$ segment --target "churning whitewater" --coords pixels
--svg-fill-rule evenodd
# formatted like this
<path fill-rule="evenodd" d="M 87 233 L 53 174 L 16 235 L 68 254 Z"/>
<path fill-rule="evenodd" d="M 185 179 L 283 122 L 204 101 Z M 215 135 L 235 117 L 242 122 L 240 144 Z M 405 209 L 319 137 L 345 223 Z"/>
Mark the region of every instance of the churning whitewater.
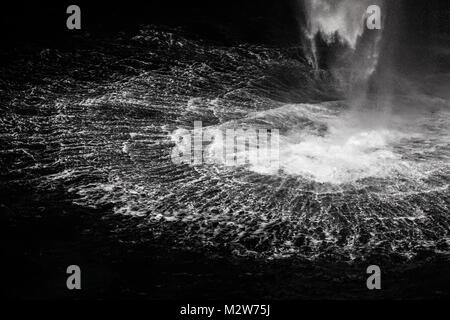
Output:
<path fill-rule="evenodd" d="M 406 260 L 423 253 L 448 255 L 450 251 L 449 217 L 450 143 L 449 105 L 447 100 L 418 93 L 386 99 L 365 95 L 366 99 L 353 99 L 334 77 L 339 73 L 313 69 L 295 50 L 270 48 L 259 45 L 239 45 L 227 47 L 192 39 L 176 29 L 165 29 L 149 26 L 132 35 L 122 34 L 110 42 L 90 44 L 95 49 L 66 52 L 49 49 L 39 55 L 48 62 L 37 69 L 41 82 L 24 90 L 12 99 L 5 94 L 0 95 L 2 106 L 2 153 L 5 158 L 9 179 L 15 183 L 24 183 L 48 192 L 60 188 L 67 190 L 74 204 L 88 208 L 111 208 L 114 215 L 132 216 L 139 220 L 138 229 L 151 231 L 153 237 L 170 237 L 172 247 L 222 249 L 236 256 L 250 256 L 271 259 L 296 256 L 311 259 L 362 260 L 373 254 Z M 204 133 L 216 138 L 228 129 L 269 128 L 280 130 L 279 166 L 269 167 L 251 163 L 226 167 L 216 155 L 221 146 L 211 141 L 203 147 L 208 162 L 201 165 L 177 164 L 172 161 L 173 150 L 191 148 L 178 140 L 179 130 L 192 131 L 195 120 L 203 120 Z M 315 38 L 321 32 L 329 42 L 336 36 L 348 46 L 351 53 L 359 53 L 358 39 L 364 36 L 364 13 L 369 1 L 324 1 L 306 1 L 310 21 L 306 36 L 315 47 Z M 371 45 L 369 59 L 361 64 L 346 66 L 361 75 L 351 79 L 369 81 L 378 63 L 379 46 Z M 75 84 L 70 72 L 86 73 L 85 79 Z M 18 73 L 26 72 L 20 63 L 8 67 Z M 57 73 L 60 63 L 64 63 L 69 72 Z M 137 224 L 130 224 L 129 230 L 132 235 Z M 315 61 L 322 58 L 314 48 Z M 58 81 L 44 75 L 51 72 Z M 372 45 L 381 39 L 375 36 Z"/>

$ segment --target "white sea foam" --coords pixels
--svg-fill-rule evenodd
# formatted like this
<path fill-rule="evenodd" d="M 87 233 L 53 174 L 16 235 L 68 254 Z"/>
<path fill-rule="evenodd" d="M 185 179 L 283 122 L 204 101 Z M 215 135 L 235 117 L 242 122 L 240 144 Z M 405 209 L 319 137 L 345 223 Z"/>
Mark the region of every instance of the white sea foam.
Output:
<path fill-rule="evenodd" d="M 216 128 L 216 126 L 204 128 L 204 135 L 210 137 L 210 143 L 204 146 L 203 154 L 205 163 L 230 166 L 223 155 L 224 145 L 223 135 L 228 126 L 249 128 L 253 123 L 264 122 L 275 128 L 280 128 L 282 132 L 279 143 L 279 150 L 275 151 L 265 146 L 245 145 L 245 140 L 237 140 L 236 150 L 246 153 L 247 161 L 246 165 L 249 170 L 266 175 L 273 175 L 284 174 L 299 176 L 321 183 L 341 184 L 350 183 L 366 178 L 383 178 L 402 173 L 412 170 L 412 164 L 403 159 L 401 155 L 396 152 L 394 146 L 409 135 L 397 128 L 387 125 L 380 119 L 366 114 L 348 110 L 339 112 L 327 105 L 316 105 L 301 104 L 297 105 L 286 105 L 282 107 L 253 115 L 241 123 L 228 123 Z M 182 133 L 188 133 L 178 130 L 173 133 L 173 141 L 177 142 L 176 150 L 184 152 L 191 147 L 191 140 L 183 141 L 176 138 Z M 235 163 L 234 166 L 243 166 L 245 163 Z M 327 128 L 321 131 L 320 127 Z"/>
<path fill-rule="evenodd" d="M 351 111 L 346 114 L 335 118 L 321 118 L 328 130 L 321 135 L 307 131 L 303 133 L 301 127 L 297 131 L 291 131 L 281 139 L 279 156 L 280 160 L 280 167 L 283 172 L 290 175 L 299 175 L 317 182 L 338 184 L 349 183 L 368 177 L 387 177 L 408 167 L 408 163 L 402 160 L 401 156 L 394 151 L 393 144 L 404 138 L 405 134 L 395 129 L 376 125 L 370 126 L 356 114 Z M 256 165 L 251 169 L 261 173 L 268 173 L 260 170 Z"/>
<path fill-rule="evenodd" d="M 346 183 L 369 177 L 386 177 L 401 165 L 401 158 L 389 148 L 389 144 L 398 137 L 397 133 L 386 130 L 379 130 L 361 131 L 355 130 L 346 134 L 332 134 L 325 137 L 313 136 L 306 136 L 300 143 L 286 143 L 281 146 L 280 157 L 282 170 L 288 174 L 301 175 L 319 182 L 338 183 Z"/>

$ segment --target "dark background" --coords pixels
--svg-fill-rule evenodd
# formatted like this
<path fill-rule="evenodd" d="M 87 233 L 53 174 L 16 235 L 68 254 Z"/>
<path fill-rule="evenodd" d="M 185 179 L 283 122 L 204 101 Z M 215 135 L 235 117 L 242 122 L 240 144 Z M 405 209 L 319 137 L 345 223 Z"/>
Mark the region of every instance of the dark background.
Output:
<path fill-rule="evenodd" d="M 236 41 L 274 43 L 283 43 L 296 41 L 299 30 L 294 12 L 297 5 L 296 0 L 279 1 L 273 0 L 221 1 L 193 0 L 189 1 L 173 0 L 158 0 L 113 2 L 109 1 L 82 1 L 62 1 L 58 3 L 47 1 L 32 2 L 28 1 L 20 1 L 3 8 L 2 13 L 2 28 L 3 38 L 15 42 L 19 39 L 30 41 L 64 41 L 63 37 L 75 35 L 76 32 L 67 30 L 66 25 L 67 14 L 65 9 L 71 4 L 76 4 L 81 7 L 82 25 L 82 32 L 86 32 L 92 35 L 103 35 L 113 32 L 133 29 L 142 24 L 160 24 L 172 26 L 181 26 L 205 38 L 223 41 Z"/>
<path fill-rule="evenodd" d="M 102 0 L 98 1 L 79 0 L 75 1 L 25 1 L 21 0 L 6 4 L 2 4 L 0 24 L 3 44 L 20 41 L 46 42 L 65 41 L 66 36 L 72 36 L 77 33 L 66 29 L 66 8 L 72 4 L 80 5 L 82 16 L 82 32 L 97 35 L 135 28 L 142 24 L 161 24 L 173 26 L 181 26 L 205 38 L 227 42 L 241 41 L 281 45 L 294 43 L 300 41 L 300 27 L 304 20 L 298 0 L 229 0 L 225 1 L 189 0 L 151 0 L 143 1 L 131 0 L 116 2 Z M 391 0 L 387 2 L 401 4 L 402 15 L 395 15 L 402 26 L 403 33 L 400 41 L 409 42 L 427 42 L 436 38 L 449 35 L 448 18 L 450 14 L 448 0 Z"/>

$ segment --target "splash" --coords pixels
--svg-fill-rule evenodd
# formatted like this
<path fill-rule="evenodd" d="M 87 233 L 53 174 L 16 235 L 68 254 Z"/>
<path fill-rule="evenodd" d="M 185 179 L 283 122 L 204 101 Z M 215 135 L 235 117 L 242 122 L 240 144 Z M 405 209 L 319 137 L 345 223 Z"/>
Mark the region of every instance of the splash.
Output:
<path fill-rule="evenodd" d="M 206 127 L 204 131 L 205 136 L 212 137 L 211 142 L 204 145 L 204 156 L 205 164 L 216 165 L 223 167 L 237 166 L 245 167 L 251 172 L 255 172 L 262 175 L 302 177 L 306 180 L 329 185 L 347 185 L 364 184 L 364 179 L 381 179 L 388 180 L 393 177 L 401 176 L 417 179 L 423 176 L 417 165 L 403 157 L 397 147 L 409 139 L 421 138 L 416 133 L 406 133 L 400 120 L 391 117 L 388 124 L 386 118 L 376 110 L 360 112 L 345 106 L 340 106 L 338 102 L 317 104 L 290 104 L 274 109 L 258 113 L 239 121 L 233 121 L 217 126 Z M 236 151 L 245 150 L 249 156 L 245 163 L 227 162 L 223 155 L 223 135 L 229 128 L 238 127 L 246 129 L 259 126 L 261 123 L 280 128 L 283 133 L 279 138 L 277 151 L 246 144 L 244 140 L 237 140 Z M 179 140 L 179 134 L 186 133 L 177 129 L 171 136 L 177 152 L 191 149 L 191 140 Z M 260 161 L 263 153 L 266 161 Z"/>
<path fill-rule="evenodd" d="M 288 125 L 294 129 L 289 130 L 280 140 L 279 158 L 280 162 L 279 167 L 272 171 L 252 165 L 251 170 L 263 174 L 277 174 L 280 170 L 284 174 L 303 177 L 311 181 L 335 185 L 352 184 L 367 178 L 377 178 L 384 179 L 397 175 L 410 174 L 411 164 L 403 160 L 401 155 L 395 151 L 394 145 L 409 137 L 395 125 L 390 126 L 385 124 L 382 116 L 372 113 L 362 112 L 358 113 L 351 109 L 334 111 L 338 107 L 334 104 L 321 104 L 315 105 L 300 104 L 296 105 L 287 105 L 280 108 L 275 112 L 286 115 L 285 122 L 294 121 Z M 313 125 L 308 128 L 294 125 L 298 121 L 291 117 L 292 112 L 301 114 L 311 120 Z M 266 119 L 273 118 L 272 114 L 266 114 Z"/>
<path fill-rule="evenodd" d="M 302 133 L 299 141 L 293 133 L 285 139 L 280 147 L 281 168 L 287 175 L 301 176 L 320 183 L 341 184 L 347 184 L 356 182 L 366 178 L 379 178 L 384 179 L 390 176 L 403 173 L 409 166 L 393 148 L 394 144 L 405 137 L 403 133 L 392 128 L 385 128 L 377 126 L 367 126 L 353 111 L 324 121 L 327 127 L 327 132 L 321 135 Z"/>

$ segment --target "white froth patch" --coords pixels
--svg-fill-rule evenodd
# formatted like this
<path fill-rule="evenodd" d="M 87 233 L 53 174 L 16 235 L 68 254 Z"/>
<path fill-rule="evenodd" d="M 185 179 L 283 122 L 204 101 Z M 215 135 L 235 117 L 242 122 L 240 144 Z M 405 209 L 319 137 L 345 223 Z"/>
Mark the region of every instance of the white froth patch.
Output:
<path fill-rule="evenodd" d="M 321 183 L 333 183 L 337 184 L 353 182 L 368 177 L 386 177 L 390 175 L 401 166 L 401 158 L 389 148 L 389 144 L 398 138 L 398 133 L 387 130 L 356 131 L 347 136 L 335 132 L 325 137 L 308 136 L 298 143 L 286 143 L 281 146 L 280 155 L 281 168 L 286 174 L 295 175 L 300 175 Z"/>
<path fill-rule="evenodd" d="M 276 174 L 281 170 L 284 174 L 301 176 L 319 183 L 343 184 L 350 183 L 366 178 L 386 178 L 393 175 L 398 174 L 410 169 L 410 164 L 403 160 L 400 154 L 394 151 L 393 145 L 408 136 L 402 132 L 387 126 L 370 125 L 357 114 L 350 112 L 334 118 L 322 118 L 323 123 L 327 126 L 328 130 L 324 135 L 319 135 L 297 128 L 281 138 L 279 155 L 280 163 L 279 170 L 270 172 L 270 174 Z M 251 166 L 251 170 L 263 174 L 268 174 L 267 170 L 261 170 L 256 166 Z"/>
<path fill-rule="evenodd" d="M 240 167 L 264 175 L 288 175 L 301 177 L 319 183 L 338 185 L 358 183 L 367 178 L 387 179 L 403 177 L 410 181 L 418 181 L 427 178 L 435 165 L 424 163 L 413 155 L 419 151 L 428 153 L 440 145 L 435 142 L 423 150 L 423 145 L 416 145 L 413 141 L 422 141 L 427 134 L 419 123 L 411 122 L 406 123 L 399 118 L 376 110 L 360 112 L 356 110 L 342 110 L 336 105 L 317 105 L 299 104 L 297 105 L 287 105 L 250 116 L 242 120 L 204 128 L 204 134 L 210 138 L 203 146 L 203 165 L 213 164 L 226 167 Z M 227 128 L 244 129 L 257 128 L 261 123 L 272 129 L 280 129 L 279 149 L 277 153 L 271 153 L 271 149 L 267 149 L 267 145 L 259 146 L 248 144 L 244 147 L 244 140 L 236 140 L 235 151 L 247 153 L 239 158 L 248 160 L 244 163 L 227 163 L 223 155 L 224 147 L 223 135 Z M 190 154 L 191 150 L 191 139 L 180 139 L 181 136 L 192 136 L 191 131 L 180 129 L 172 132 L 172 140 L 175 144 L 174 153 Z M 312 122 L 304 122 L 307 118 Z M 327 129 L 317 130 L 322 127 Z"/>

